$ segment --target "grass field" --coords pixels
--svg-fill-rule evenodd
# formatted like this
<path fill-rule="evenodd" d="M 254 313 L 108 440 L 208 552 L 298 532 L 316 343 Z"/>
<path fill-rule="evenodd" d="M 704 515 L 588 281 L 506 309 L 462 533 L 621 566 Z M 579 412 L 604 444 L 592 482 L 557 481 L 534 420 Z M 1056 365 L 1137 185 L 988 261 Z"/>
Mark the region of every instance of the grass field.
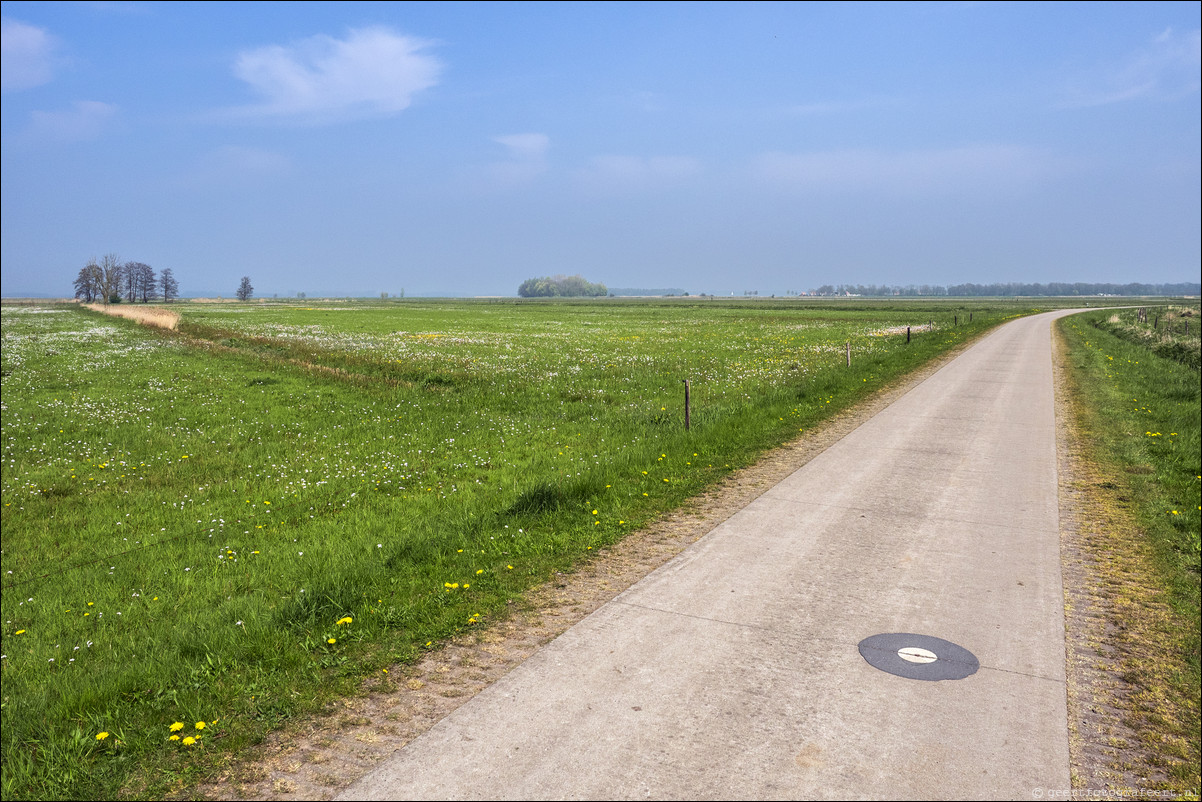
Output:
<path fill-rule="evenodd" d="M 366 677 L 499 616 L 527 588 L 582 559 L 884 384 L 1006 319 L 1035 310 L 1028 303 L 939 301 L 934 303 L 664 302 L 521 303 L 431 302 L 180 306 L 178 331 L 155 330 L 72 307 L 3 307 L 3 427 L 3 790 L 5 798 L 159 797 L 191 783 L 285 718 L 351 691 Z M 692 429 L 683 429 L 684 379 L 691 384 Z"/>
<path fill-rule="evenodd" d="M 1108 519 L 1096 532 L 1096 560 L 1103 573 L 1112 609 L 1110 641 L 1118 648 L 1119 671 L 1133 691 L 1115 702 L 1139 739 L 1150 762 L 1138 770 L 1141 776 L 1167 775 L 1163 787 L 1196 795 L 1202 758 L 1200 719 L 1200 565 L 1202 561 L 1202 408 L 1200 402 L 1198 303 L 1150 306 L 1143 316 L 1136 309 L 1075 315 L 1059 322 L 1070 351 L 1069 361 L 1080 404 L 1080 424 L 1088 442 L 1087 453 L 1102 478 L 1090 491 Z"/>

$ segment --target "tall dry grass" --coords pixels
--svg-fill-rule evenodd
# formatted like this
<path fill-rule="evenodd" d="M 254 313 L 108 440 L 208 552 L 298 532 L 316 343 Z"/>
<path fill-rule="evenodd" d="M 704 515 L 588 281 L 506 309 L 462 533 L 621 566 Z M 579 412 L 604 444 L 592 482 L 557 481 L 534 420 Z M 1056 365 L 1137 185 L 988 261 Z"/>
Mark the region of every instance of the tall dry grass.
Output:
<path fill-rule="evenodd" d="M 144 324 L 173 330 L 177 328 L 180 318 L 178 313 L 160 307 L 107 306 L 100 304 L 87 304 L 87 308 L 106 314 L 131 319 Z"/>

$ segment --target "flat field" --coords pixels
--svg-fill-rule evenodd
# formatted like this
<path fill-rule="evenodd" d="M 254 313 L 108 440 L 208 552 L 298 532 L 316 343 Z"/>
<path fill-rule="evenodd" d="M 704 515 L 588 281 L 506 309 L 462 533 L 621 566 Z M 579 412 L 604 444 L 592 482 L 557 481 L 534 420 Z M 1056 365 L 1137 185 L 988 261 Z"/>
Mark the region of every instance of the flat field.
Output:
<path fill-rule="evenodd" d="M 181 305 L 178 331 L 157 330 L 69 306 L 2 308 L 3 504 L 2 758 L 4 798 L 160 797 L 189 785 L 289 715 L 309 711 L 458 633 L 496 619 L 526 590 L 678 505 L 732 471 L 907 372 L 1008 318 L 1034 311 L 1032 303 L 995 301 L 874 303 L 733 302 L 693 300 L 568 303 L 444 302 Z M 684 428 L 684 385 L 691 389 L 691 430 Z"/>

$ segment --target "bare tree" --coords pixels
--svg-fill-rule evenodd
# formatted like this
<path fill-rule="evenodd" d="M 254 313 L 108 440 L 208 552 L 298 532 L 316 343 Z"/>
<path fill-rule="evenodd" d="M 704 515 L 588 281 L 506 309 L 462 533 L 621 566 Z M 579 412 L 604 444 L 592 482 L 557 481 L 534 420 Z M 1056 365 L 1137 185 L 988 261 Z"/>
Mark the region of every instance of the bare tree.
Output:
<path fill-rule="evenodd" d="M 143 303 L 158 299 L 158 282 L 154 270 L 148 265 L 142 265 L 140 269 L 140 281 Z"/>
<path fill-rule="evenodd" d="M 248 276 L 243 276 L 241 282 L 236 292 L 237 299 L 241 301 L 245 301 L 252 297 L 254 289 Z"/>
<path fill-rule="evenodd" d="M 178 283 L 174 278 L 171 268 L 164 268 L 161 272 L 159 281 L 161 289 L 161 294 L 164 301 L 169 303 L 178 297 L 179 287 Z"/>
<path fill-rule="evenodd" d="M 152 266 L 139 262 L 129 262 L 124 267 L 124 284 L 130 291 L 126 296 L 131 302 L 139 300 L 143 303 L 147 303 L 157 297 L 157 283 Z"/>
<path fill-rule="evenodd" d="M 100 267 L 93 257 L 80 271 L 74 283 L 75 297 L 86 303 L 93 303 L 98 299 L 100 292 Z"/>
<path fill-rule="evenodd" d="M 118 292 L 125 302 L 132 303 L 137 301 L 139 293 L 137 265 L 140 263 L 131 262 L 120 265 L 120 277 L 118 283 Z"/>
<path fill-rule="evenodd" d="M 98 266 L 98 279 L 97 288 L 100 299 L 106 306 L 115 299 L 119 300 L 119 296 L 122 274 L 122 265 L 117 254 L 110 253 L 105 255 L 101 260 Z"/>

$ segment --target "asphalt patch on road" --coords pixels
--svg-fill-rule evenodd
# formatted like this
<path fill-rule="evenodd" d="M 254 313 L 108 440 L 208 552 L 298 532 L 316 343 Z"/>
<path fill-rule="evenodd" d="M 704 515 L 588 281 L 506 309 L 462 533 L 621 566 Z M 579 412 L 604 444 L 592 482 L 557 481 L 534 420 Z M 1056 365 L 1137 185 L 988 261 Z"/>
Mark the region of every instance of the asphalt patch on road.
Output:
<path fill-rule="evenodd" d="M 979 661 L 970 651 L 956 644 L 933 636 L 908 633 L 887 633 L 870 636 L 857 644 L 861 656 L 875 668 L 900 677 L 926 681 L 953 680 L 963 679 L 975 673 L 979 667 Z"/>

